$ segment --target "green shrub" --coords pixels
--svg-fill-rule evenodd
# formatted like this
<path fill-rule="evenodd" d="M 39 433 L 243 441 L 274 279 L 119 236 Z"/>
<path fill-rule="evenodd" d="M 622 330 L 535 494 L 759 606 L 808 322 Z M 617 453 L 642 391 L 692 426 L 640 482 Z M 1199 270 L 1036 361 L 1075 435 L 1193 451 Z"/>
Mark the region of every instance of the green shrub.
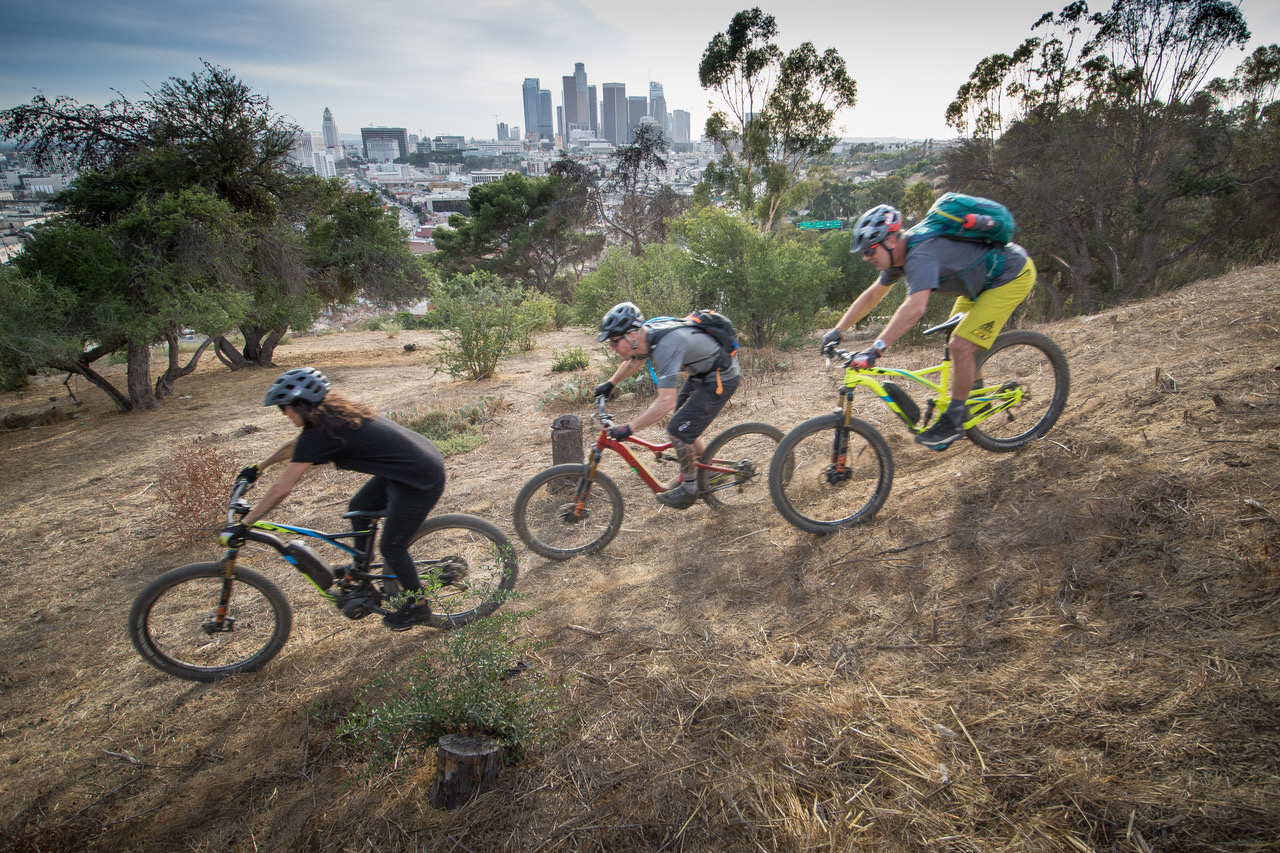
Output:
<path fill-rule="evenodd" d="M 520 318 L 521 290 L 503 282 L 495 276 L 485 273 L 473 273 L 465 276 L 459 276 L 442 285 L 437 303 L 439 309 L 431 314 L 441 314 L 444 341 L 431 362 L 455 379 L 478 380 L 492 377 L 499 361 L 514 351 L 523 333 Z"/>
<path fill-rule="evenodd" d="M 387 332 L 389 336 L 393 337 L 406 327 L 401 324 L 397 314 L 385 314 L 369 318 L 356 323 L 353 327 L 353 331 L 378 331 Z"/>
<path fill-rule="evenodd" d="M 506 746 L 508 760 L 517 760 L 525 749 L 546 747 L 550 743 L 563 689 L 528 664 L 533 653 L 546 644 L 518 636 L 519 623 L 533 615 L 533 611 L 516 611 L 497 614 L 441 635 L 424 652 L 405 665 L 381 675 L 357 693 L 355 707 L 342 718 L 337 727 L 338 736 L 372 752 L 371 770 L 391 763 L 400 768 L 431 749 L 442 735 L 456 733 L 492 737 Z"/>
<path fill-rule="evenodd" d="M 452 412 L 416 407 L 386 413 L 388 418 L 421 434 L 431 440 L 445 457 L 471 451 L 488 440 L 483 428 L 495 419 L 497 415 L 511 408 L 510 404 L 502 397 L 486 396 L 479 400 Z"/>
<path fill-rule="evenodd" d="M 555 349 L 552 350 L 553 362 L 551 368 L 552 372 L 564 372 L 584 369 L 588 367 L 590 363 L 589 356 L 581 346 L 575 346 L 562 353 Z"/>
<path fill-rule="evenodd" d="M 585 373 L 580 373 L 568 378 L 544 392 L 538 399 L 535 405 L 538 410 L 560 405 L 573 404 L 589 404 L 593 399 L 593 390 L 600 380 L 593 379 Z"/>

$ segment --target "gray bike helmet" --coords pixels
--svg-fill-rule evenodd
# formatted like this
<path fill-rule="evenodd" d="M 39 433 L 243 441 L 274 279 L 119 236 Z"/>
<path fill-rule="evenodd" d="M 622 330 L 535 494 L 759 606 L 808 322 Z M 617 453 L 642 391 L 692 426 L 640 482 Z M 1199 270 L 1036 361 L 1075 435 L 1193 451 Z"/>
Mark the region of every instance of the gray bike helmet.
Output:
<path fill-rule="evenodd" d="M 324 399 L 330 387 L 330 383 L 323 373 L 312 368 L 304 367 L 289 370 L 279 376 L 269 389 L 263 403 L 264 407 L 284 405 L 291 405 L 299 401 L 317 404 Z"/>
<path fill-rule="evenodd" d="M 599 329 L 598 342 L 605 342 L 608 338 L 618 336 L 640 327 L 645 318 L 636 305 L 629 301 L 625 301 L 616 305 L 607 312 L 603 319 Z"/>
<path fill-rule="evenodd" d="M 901 230 L 902 216 L 899 210 L 887 204 L 881 204 L 867 211 L 854 226 L 851 247 L 851 253 L 860 255 L 868 248 L 882 242 L 889 234 Z"/>

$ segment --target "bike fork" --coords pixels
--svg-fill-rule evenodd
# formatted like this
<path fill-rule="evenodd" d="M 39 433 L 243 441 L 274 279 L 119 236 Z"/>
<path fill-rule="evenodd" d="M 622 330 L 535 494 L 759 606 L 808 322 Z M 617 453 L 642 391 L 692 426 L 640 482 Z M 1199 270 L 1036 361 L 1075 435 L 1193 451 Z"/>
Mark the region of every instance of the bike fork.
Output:
<path fill-rule="evenodd" d="M 586 474 L 579 481 L 576 488 L 574 512 L 574 517 L 582 517 L 585 512 L 585 504 L 595 477 L 597 468 L 602 455 L 601 449 L 597 446 L 591 449 Z"/>
<path fill-rule="evenodd" d="M 848 429 L 838 427 L 833 438 L 832 457 L 832 463 L 837 474 L 842 474 L 846 471 L 847 463 L 848 437 Z M 852 414 L 852 391 L 845 388 L 842 392 L 842 408 L 837 412 L 843 415 L 842 427 L 848 427 Z"/>

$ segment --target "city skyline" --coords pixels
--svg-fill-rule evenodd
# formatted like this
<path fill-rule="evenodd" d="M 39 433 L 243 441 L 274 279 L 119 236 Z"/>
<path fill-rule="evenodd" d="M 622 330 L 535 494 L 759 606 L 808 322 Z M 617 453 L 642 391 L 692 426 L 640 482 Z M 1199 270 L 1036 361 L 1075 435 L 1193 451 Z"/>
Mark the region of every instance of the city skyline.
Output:
<path fill-rule="evenodd" d="M 355 11 L 330 0 L 278 0 L 273 5 L 234 0 L 213 6 L 161 3 L 156 0 L 70 0 L 57 4 L 8 0 L 0 28 L 0 109 L 27 103 L 37 91 L 102 106 L 120 93 L 136 101 L 170 77 L 187 77 L 200 70 L 201 59 L 230 70 L 305 131 L 321 131 L 325 107 L 349 139 L 358 127 L 395 126 L 419 136 L 456 135 L 492 140 L 499 122 L 528 131 L 518 88 L 524 78 L 538 78 L 551 99 L 551 128 L 563 103 L 563 79 L 584 63 L 598 110 L 607 83 L 622 83 L 630 96 L 649 95 L 650 82 L 662 84 L 666 113 L 689 112 L 693 140 L 700 136 L 714 95 L 698 86 L 697 65 L 708 42 L 751 2 L 708 0 L 694 8 L 667 0 L 651 0 L 640 24 L 632 10 L 598 0 L 512 2 L 496 0 L 461 7 L 430 3 L 424 8 L 371 0 Z M 918 0 L 898 42 L 885 35 L 884 13 L 866 6 L 761 8 L 777 18 L 779 46 L 785 51 L 810 40 L 819 51 L 835 47 L 858 84 L 858 106 L 837 116 L 836 134 L 851 137 L 948 138 L 955 135 L 943 122 L 944 110 L 980 59 L 997 52 L 1011 52 L 1030 32 L 1038 15 L 1062 3 L 1036 5 L 1017 0 L 990 0 L 979 14 L 947 0 Z M 1280 4 L 1244 0 L 1241 7 L 1253 36 L 1246 51 L 1227 51 L 1214 73 L 1228 75 L 1254 47 L 1280 41 Z"/>

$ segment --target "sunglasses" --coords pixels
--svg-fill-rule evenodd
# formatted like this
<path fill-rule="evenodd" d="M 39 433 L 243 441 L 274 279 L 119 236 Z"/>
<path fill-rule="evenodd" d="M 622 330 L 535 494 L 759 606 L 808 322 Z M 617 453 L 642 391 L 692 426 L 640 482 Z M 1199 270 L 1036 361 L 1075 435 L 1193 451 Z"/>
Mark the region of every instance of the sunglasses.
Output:
<path fill-rule="evenodd" d="M 615 347 L 619 342 L 625 338 L 625 335 L 621 336 L 613 337 L 607 339 L 607 343 L 610 348 Z"/>
<path fill-rule="evenodd" d="M 864 249 L 862 253 L 862 258 L 869 261 L 874 255 L 877 249 L 882 245 L 878 243 Z"/>

